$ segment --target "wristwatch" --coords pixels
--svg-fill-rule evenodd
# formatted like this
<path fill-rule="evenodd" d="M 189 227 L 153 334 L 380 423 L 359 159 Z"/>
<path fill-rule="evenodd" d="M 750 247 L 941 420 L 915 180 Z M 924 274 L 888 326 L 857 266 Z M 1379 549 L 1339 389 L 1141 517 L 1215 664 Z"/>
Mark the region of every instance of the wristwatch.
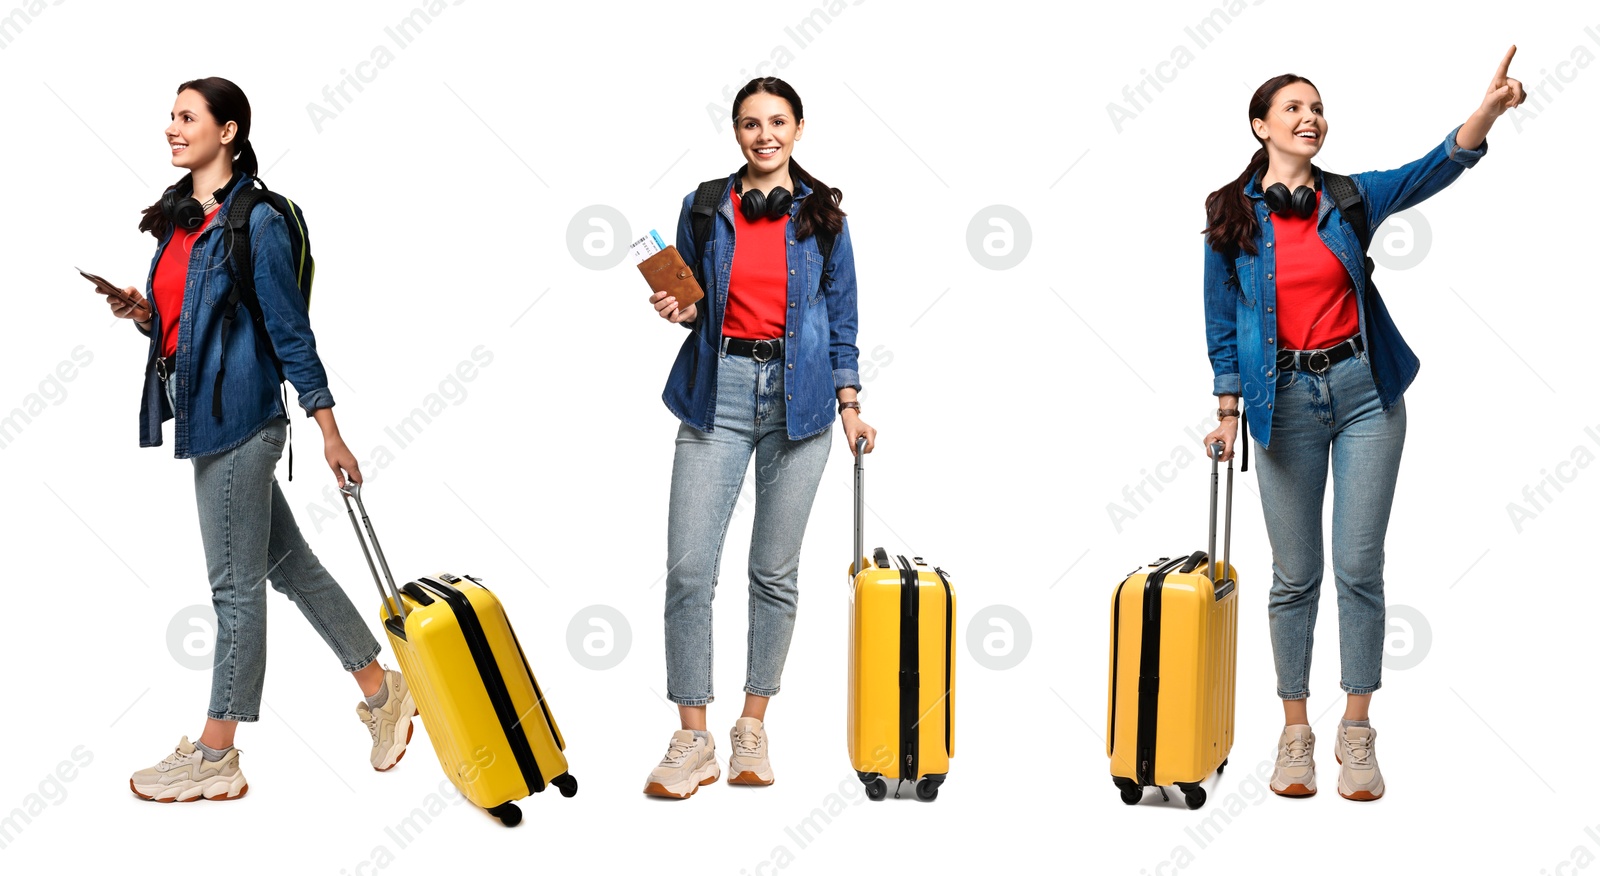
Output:
<path fill-rule="evenodd" d="M 840 402 L 838 408 L 838 413 L 841 414 L 848 409 L 857 411 L 859 415 L 861 407 L 858 401 L 848 401 L 846 402 Z"/>
<path fill-rule="evenodd" d="M 1217 413 L 1218 421 L 1231 417 L 1236 418 L 1240 416 L 1240 410 L 1237 408 L 1218 408 Z"/>

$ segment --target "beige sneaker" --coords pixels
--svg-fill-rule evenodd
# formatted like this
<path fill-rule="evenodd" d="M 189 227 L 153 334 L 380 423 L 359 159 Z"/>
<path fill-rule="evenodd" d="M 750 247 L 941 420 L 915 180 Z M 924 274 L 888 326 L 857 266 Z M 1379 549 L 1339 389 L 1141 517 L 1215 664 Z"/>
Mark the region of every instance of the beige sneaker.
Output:
<path fill-rule="evenodd" d="M 689 798 L 703 785 L 714 783 L 721 775 L 714 751 L 714 742 L 710 736 L 698 737 L 691 730 L 674 731 L 667 753 L 649 775 L 644 791 L 648 795 L 681 799 Z"/>
<path fill-rule="evenodd" d="M 1313 757 L 1315 737 L 1309 725 L 1298 724 L 1285 727 L 1280 737 L 1275 769 L 1270 785 L 1271 790 L 1280 796 L 1293 797 L 1307 797 L 1315 795 L 1317 790 Z"/>
<path fill-rule="evenodd" d="M 730 755 L 728 780 L 730 784 L 763 786 L 773 784 L 774 778 L 767 752 L 767 740 L 762 721 L 756 718 L 740 717 L 731 731 L 732 751 Z"/>
<path fill-rule="evenodd" d="M 130 779 L 130 789 L 140 798 L 162 802 L 191 802 L 202 799 L 213 800 L 232 800 L 243 796 L 249 788 L 239 765 L 239 750 L 231 747 L 220 760 L 213 762 L 205 761 L 203 755 L 184 735 L 173 753 L 154 766 L 134 773 Z"/>
<path fill-rule="evenodd" d="M 402 676 L 398 671 L 385 669 L 383 682 L 389 689 L 388 697 L 383 706 L 375 710 L 371 709 L 364 700 L 357 703 L 357 715 L 366 725 L 372 738 L 370 762 L 374 770 L 385 771 L 393 767 L 403 756 L 414 729 L 412 719 L 416 714 L 415 704 Z M 402 734 L 399 729 L 402 725 L 406 728 Z"/>
<path fill-rule="evenodd" d="M 1342 727 L 1336 747 L 1336 758 L 1340 765 L 1338 793 L 1346 799 L 1364 801 L 1377 800 L 1383 796 L 1385 787 L 1376 759 L 1374 750 L 1376 731 L 1370 727 Z"/>

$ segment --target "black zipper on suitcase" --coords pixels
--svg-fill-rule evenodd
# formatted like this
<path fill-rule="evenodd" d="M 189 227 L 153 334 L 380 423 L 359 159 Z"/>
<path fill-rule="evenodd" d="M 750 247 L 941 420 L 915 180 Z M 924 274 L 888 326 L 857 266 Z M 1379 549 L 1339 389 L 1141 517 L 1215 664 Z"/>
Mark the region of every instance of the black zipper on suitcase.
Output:
<path fill-rule="evenodd" d="M 509 746 L 531 794 L 542 790 L 547 785 L 533 753 L 491 649 L 475 611 L 463 593 L 449 584 L 424 576 L 417 582 L 443 597 L 456 618 L 492 705 L 501 724 Z"/>
<path fill-rule="evenodd" d="M 899 559 L 901 583 L 900 661 L 899 681 L 900 707 L 900 778 L 915 781 L 918 777 L 917 769 L 918 741 L 917 727 L 920 716 L 920 682 L 918 668 L 919 649 L 918 622 L 919 612 L 918 573 L 901 555 Z"/>
<path fill-rule="evenodd" d="M 953 646 L 953 591 L 944 571 L 936 566 L 934 570 L 944 587 L 946 599 L 945 669 L 944 674 L 945 732 L 945 745 L 947 755 L 951 754 L 953 725 L 953 699 L 951 681 L 951 665 Z"/>
<path fill-rule="evenodd" d="M 1135 780 L 1141 785 L 1154 785 L 1157 726 L 1159 693 L 1162 586 L 1168 572 L 1183 562 L 1185 558 L 1180 557 L 1163 564 L 1147 576 L 1143 596 L 1138 714 L 1135 759 L 1136 773 Z"/>

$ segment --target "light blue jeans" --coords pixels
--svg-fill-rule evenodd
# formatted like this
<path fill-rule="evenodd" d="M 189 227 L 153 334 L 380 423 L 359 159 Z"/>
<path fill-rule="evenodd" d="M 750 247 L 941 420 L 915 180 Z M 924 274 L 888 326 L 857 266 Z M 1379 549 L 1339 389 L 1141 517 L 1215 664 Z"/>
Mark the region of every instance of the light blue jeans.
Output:
<path fill-rule="evenodd" d="M 193 458 L 197 506 L 217 625 L 208 716 L 214 719 L 247 722 L 258 720 L 266 662 L 266 583 L 289 597 L 338 657 L 344 670 L 354 672 L 372 663 L 381 649 L 355 606 L 305 542 L 274 473 L 283 450 L 287 423 L 281 418 L 273 421 L 252 439 L 229 451 Z"/>
<path fill-rule="evenodd" d="M 703 705 L 713 701 L 712 606 L 722 547 L 753 454 L 756 474 L 753 531 L 748 565 L 749 617 L 745 692 L 761 696 L 775 696 L 791 640 L 798 602 L 797 577 L 802 538 L 833 439 L 830 430 L 794 442 L 786 436 L 785 363 L 781 357 L 765 363 L 722 353 L 717 364 L 716 408 L 713 431 L 707 433 L 681 423 L 676 438 L 668 526 L 668 567 L 664 617 L 668 699 L 680 705 Z"/>
<path fill-rule="evenodd" d="M 1325 562 L 1322 527 L 1325 488 L 1331 459 L 1333 479 L 1332 558 L 1338 604 L 1341 686 L 1348 694 L 1369 694 L 1380 688 L 1386 621 L 1383 574 L 1385 539 L 1406 430 L 1404 398 L 1384 412 L 1365 353 L 1339 362 L 1322 375 L 1301 371 L 1282 371 L 1278 376 L 1269 448 L 1255 447 L 1262 505 L 1273 558 L 1273 580 L 1267 605 L 1280 699 L 1307 699 L 1313 635 Z"/>

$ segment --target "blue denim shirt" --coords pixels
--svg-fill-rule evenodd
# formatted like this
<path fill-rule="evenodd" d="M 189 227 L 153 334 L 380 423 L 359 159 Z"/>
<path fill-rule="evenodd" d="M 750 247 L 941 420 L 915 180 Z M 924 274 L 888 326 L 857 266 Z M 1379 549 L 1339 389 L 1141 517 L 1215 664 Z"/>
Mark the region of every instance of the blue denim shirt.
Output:
<path fill-rule="evenodd" d="M 285 219 L 265 201 L 255 204 L 250 221 L 255 288 L 273 350 L 260 342 L 261 336 L 243 302 L 239 304 L 227 347 L 227 366 L 223 386 L 221 419 L 213 417 L 212 394 L 222 355 L 223 308 L 233 283 L 224 223 L 232 200 L 253 181 L 246 176 L 238 181 L 195 241 L 190 254 L 178 331 L 174 379 L 180 408 L 174 413 L 153 364 L 162 348 L 162 317 L 156 309 L 153 281 L 157 264 L 172 235 L 171 229 L 159 242 L 147 277 L 146 296 L 154 313 L 140 411 L 140 447 L 161 446 L 163 422 L 175 418 L 175 456 L 182 459 L 227 451 L 249 440 L 274 418 L 286 415 L 279 397 L 281 383 L 272 353 L 275 348 L 286 379 L 293 385 L 306 415 L 334 404 L 309 323 L 305 299 L 298 287 Z"/>
<path fill-rule="evenodd" d="M 860 388 L 858 372 L 856 279 L 848 219 L 834 242 L 826 266 L 814 235 L 797 242 L 792 219 L 812 189 L 796 180 L 797 190 L 786 230 L 788 281 L 784 355 L 787 435 L 793 441 L 826 431 L 836 418 L 837 390 L 846 387 Z M 713 238 L 700 267 L 700 276 L 712 279 L 694 321 L 683 324 L 690 330 L 672 367 L 662 397 L 665 404 L 680 420 L 701 431 L 712 432 L 716 408 L 716 374 L 734 250 L 735 222 L 730 196 L 736 174 L 730 174 L 713 226 Z M 694 192 L 684 198 L 675 240 L 676 249 L 689 260 L 700 250 L 692 234 L 691 210 Z M 690 371 L 696 367 L 694 385 L 690 387 Z"/>
<path fill-rule="evenodd" d="M 1255 256 L 1241 251 L 1235 262 L 1239 286 L 1232 286 L 1225 256 L 1205 244 L 1204 303 L 1208 351 L 1214 372 L 1214 395 L 1241 395 L 1253 438 L 1268 447 L 1276 382 L 1276 293 L 1273 230 L 1257 173 L 1244 190 L 1253 204 L 1259 228 Z M 1318 236 L 1345 267 L 1355 287 L 1360 331 L 1384 409 L 1389 410 L 1415 378 L 1420 362 L 1403 339 L 1379 297 L 1373 312 L 1368 311 L 1366 295 L 1365 253 L 1354 231 L 1329 197 L 1320 198 L 1317 219 Z M 1391 214 L 1408 209 L 1445 188 L 1488 152 L 1487 140 L 1476 150 L 1463 149 L 1454 143 L 1459 126 L 1423 157 L 1396 169 L 1355 174 L 1352 178 L 1362 197 L 1369 228 L 1375 233 Z M 1323 170 L 1313 167 L 1319 187 Z"/>

